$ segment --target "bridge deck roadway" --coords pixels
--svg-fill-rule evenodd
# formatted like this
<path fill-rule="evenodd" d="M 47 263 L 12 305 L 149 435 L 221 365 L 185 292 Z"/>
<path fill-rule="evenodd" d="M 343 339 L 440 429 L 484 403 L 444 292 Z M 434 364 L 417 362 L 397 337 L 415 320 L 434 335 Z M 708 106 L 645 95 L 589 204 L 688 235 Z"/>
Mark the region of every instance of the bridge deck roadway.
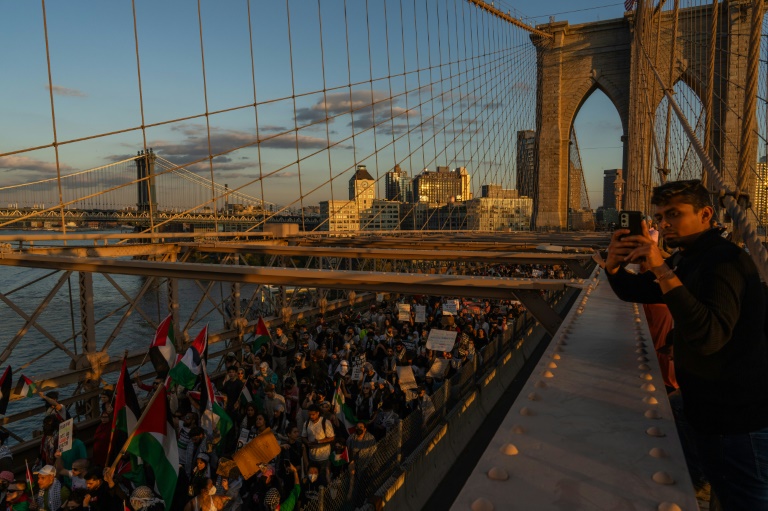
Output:
<path fill-rule="evenodd" d="M 603 276 L 592 281 L 593 290 L 585 290 L 569 313 L 553 340 L 453 504 L 455 510 L 642 510 L 666 509 L 660 503 L 675 503 L 683 510 L 698 510 L 697 504 L 641 305 L 619 302 Z M 491 478 L 503 471 L 509 476 L 505 481 Z M 657 483 L 654 478 L 675 481 L 670 484 Z M 656 428 L 657 437 L 649 433 L 649 428 Z"/>

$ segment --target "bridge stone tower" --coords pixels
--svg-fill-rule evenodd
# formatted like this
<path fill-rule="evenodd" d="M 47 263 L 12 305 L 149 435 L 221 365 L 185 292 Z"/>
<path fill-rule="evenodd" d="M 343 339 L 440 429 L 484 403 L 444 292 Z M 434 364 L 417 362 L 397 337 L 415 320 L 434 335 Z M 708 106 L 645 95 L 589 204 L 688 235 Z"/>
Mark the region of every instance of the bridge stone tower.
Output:
<path fill-rule="evenodd" d="M 537 228 L 565 228 L 567 224 L 569 150 L 570 132 L 579 110 L 589 96 L 598 89 L 606 94 L 618 111 L 622 126 L 623 162 L 626 182 L 624 208 L 649 211 L 649 197 L 654 182 L 658 182 L 659 163 L 655 160 L 652 139 L 655 134 L 652 120 L 664 94 L 647 62 L 647 53 L 666 84 L 670 77 L 672 86 L 681 80 L 692 89 L 704 103 L 709 65 L 708 33 L 712 18 L 712 6 L 704 6 L 680 10 L 675 35 L 672 11 L 659 12 L 661 29 L 653 32 L 652 47 L 634 48 L 635 12 L 626 13 L 623 18 L 571 26 L 567 21 L 550 23 L 536 27 L 553 35 L 552 40 L 531 36 L 537 47 L 537 99 L 540 107 L 537 119 L 537 157 L 534 223 Z M 711 115 L 709 155 L 730 186 L 736 180 L 742 114 L 744 103 L 751 7 L 751 0 L 725 0 L 719 4 L 719 9 L 715 56 L 714 101 Z M 757 154 L 754 148 L 747 161 L 756 162 Z"/>

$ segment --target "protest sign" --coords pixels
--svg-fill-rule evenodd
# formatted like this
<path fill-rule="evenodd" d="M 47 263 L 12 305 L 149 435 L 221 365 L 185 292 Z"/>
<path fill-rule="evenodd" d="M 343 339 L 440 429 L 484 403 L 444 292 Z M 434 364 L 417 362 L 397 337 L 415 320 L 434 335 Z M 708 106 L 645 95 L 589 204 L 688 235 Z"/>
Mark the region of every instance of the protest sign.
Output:
<path fill-rule="evenodd" d="M 398 321 L 410 321 L 410 314 L 411 308 L 410 304 L 397 304 L 398 308 Z"/>
<path fill-rule="evenodd" d="M 73 441 L 73 431 L 74 419 L 70 418 L 59 425 L 58 440 L 58 450 L 63 453 L 68 451 L 72 449 Z"/>
<path fill-rule="evenodd" d="M 449 330 L 441 330 L 434 328 L 430 331 L 426 346 L 426 348 L 437 351 L 452 351 L 456 338 L 457 332 Z"/>
<path fill-rule="evenodd" d="M 240 435 L 237 442 L 237 449 L 239 449 L 246 445 L 250 439 L 250 433 L 249 429 L 245 428 L 241 428 Z"/>
<path fill-rule="evenodd" d="M 458 300 L 447 300 L 442 306 L 443 314 L 446 315 L 454 315 L 454 316 L 458 314 Z"/>
<path fill-rule="evenodd" d="M 397 366 L 396 368 L 398 379 L 399 385 L 402 390 L 413 389 L 418 387 L 415 378 L 412 368 L 409 366 Z"/>
<path fill-rule="evenodd" d="M 364 353 L 363 354 L 354 356 L 352 359 L 351 376 L 352 381 L 359 381 L 362 377 L 362 367 L 366 361 L 366 357 Z"/>
<path fill-rule="evenodd" d="M 425 323 L 426 321 L 426 306 L 422 305 L 416 305 L 414 306 L 415 316 L 415 322 L 418 323 Z"/>
<path fill-rule="evenodd" d="M 440 379 L 444 378 L 449 369 L 450 365 L 450 360 L 442 358 L 437 358 L 439 359 L 435 359 L 427 375 L 435 378 Z"/>
<path fill-rule="evenodd" d="M 244 479 L 248 479 L 258 472 L 260 469 L 259 465 L 266 464 L 281 453 L 281 449 L 276 438 L 271 430 L 267 429 L 262 433 L 258 435 L 249 442 L 242 448 L 238 450 L 234 453 L 233 458 L 237 465 Z"/>

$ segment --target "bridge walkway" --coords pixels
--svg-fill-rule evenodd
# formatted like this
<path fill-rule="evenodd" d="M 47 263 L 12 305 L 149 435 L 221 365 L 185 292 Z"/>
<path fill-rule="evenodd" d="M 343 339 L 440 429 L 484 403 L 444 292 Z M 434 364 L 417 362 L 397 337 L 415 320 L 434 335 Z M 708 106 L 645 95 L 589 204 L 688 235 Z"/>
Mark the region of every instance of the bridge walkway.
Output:
<path fill-rule="evenodd" d="M 663 503 L 676 504 L 681 510 L 698 510 L 697 501 L 687 469 L 646 321 L 641 305 L 621 302 L 612 292 L 605 276 L 596 276 L 571 310 L 500 426 L 453 504 L 454 510 L 632 510 L 679 509 L 659 505 Z"/>

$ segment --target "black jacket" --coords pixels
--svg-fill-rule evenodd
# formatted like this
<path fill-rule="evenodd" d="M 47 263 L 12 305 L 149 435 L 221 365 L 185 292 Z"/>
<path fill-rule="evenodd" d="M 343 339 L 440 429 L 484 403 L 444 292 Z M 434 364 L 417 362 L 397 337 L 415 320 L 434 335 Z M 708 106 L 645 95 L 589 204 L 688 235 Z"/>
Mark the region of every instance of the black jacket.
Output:
<path fill-rule="evenodd" d="M 732 243 L 722 238 L 717 230 L 709 230 L 698 237 L 689 248 L 679 252 L 667 261 L 683 284 L 663 295 L 651 272 L 641 275 L 631 274 L 622 269 L 608 279 L 619 299 L 643 303 L 665 303 L 671 312 L 675 326 L 671 336 L 674 347 L 675 374 L 681 389 L 686 417 L 694 428 L 701 433 L 734 434 L 754 431 L 768 427 L 768 346 L 765 333 L 766 293 L 756 268 L 749 255 Z"/>

